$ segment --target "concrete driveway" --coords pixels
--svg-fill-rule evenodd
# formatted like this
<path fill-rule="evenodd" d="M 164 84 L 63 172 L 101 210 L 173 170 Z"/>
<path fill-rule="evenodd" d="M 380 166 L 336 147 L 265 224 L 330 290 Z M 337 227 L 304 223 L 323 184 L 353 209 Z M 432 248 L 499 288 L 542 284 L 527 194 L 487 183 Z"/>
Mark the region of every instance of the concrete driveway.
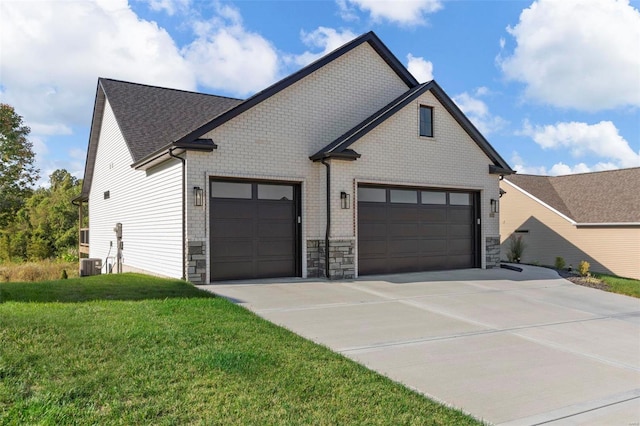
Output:
<path fill-rule="evenodd" d="M 525 266 L 523 272 L 507 270 L 467 270 L 379 276 L 340 282 L 304 280 L 257 281 L 211 285 L 204 288 L 246 307 L 266 319 L 321 344 L 432 398 L 458 408 L 488 422 L 507 425 L 567 424 L 640 425 L 640 300 L 574 285 L 548 269 Z"/>

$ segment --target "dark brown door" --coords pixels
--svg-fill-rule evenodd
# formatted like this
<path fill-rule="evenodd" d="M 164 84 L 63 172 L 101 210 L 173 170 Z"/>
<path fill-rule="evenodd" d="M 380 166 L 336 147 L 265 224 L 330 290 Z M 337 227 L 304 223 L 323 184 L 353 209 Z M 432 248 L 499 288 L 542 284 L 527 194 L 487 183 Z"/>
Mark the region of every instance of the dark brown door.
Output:
<path fill-rule="evenodd" d="M 478 267 L 478 261 L 475 193 L 436 190 L 361 186 L 358 190 L 358 270 L 360 275 L 388 273 L 454 269 Z"/>
<path fill-rule="evenodd" d="M 211 182 L 210 241 L 210 249 L 211 281 L 238 279 L 300 276 L 299 260 L 299 185 L 267 182 L 229 181 L 216 180 Z"/>

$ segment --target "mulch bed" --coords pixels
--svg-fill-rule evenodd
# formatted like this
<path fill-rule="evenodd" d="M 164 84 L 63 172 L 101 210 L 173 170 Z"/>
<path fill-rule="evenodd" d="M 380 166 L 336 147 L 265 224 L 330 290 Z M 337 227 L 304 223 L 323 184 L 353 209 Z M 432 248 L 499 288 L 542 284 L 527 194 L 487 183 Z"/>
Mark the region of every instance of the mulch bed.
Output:
<path fill-rule="evenodd" d="M 610 291 L 608 284 L 592 276 L 590 277 L 584 277 L 578 274 L 564 270 L 556 270 L 560 276 L 575 284 L 583 286 L 597 289 L 606 291 Z"/>

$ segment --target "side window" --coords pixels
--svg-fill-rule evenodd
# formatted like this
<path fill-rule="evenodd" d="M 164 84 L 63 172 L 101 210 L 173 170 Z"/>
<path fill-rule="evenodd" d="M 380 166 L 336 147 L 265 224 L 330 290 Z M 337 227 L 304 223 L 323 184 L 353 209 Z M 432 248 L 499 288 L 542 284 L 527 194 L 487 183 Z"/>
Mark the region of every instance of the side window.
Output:
<path fill-rule="evenodd" d="M 421 105 L 419 110 L 419 114 L 420 136 L 433 137 L 433 108 L 431 107 Z"/>

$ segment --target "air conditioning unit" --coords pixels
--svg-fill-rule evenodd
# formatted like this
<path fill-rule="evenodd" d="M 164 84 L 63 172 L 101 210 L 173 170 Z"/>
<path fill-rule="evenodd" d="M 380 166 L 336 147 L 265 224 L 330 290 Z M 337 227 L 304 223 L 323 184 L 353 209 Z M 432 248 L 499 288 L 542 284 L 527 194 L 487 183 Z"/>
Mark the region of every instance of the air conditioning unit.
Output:
<path fill-rule="evenodd" d="M 80 277 L 86 276 L 97 275 L 101 274 L 102 262 L 100 258 L 87 258 L 83 259 L 80 259 Z"/>

